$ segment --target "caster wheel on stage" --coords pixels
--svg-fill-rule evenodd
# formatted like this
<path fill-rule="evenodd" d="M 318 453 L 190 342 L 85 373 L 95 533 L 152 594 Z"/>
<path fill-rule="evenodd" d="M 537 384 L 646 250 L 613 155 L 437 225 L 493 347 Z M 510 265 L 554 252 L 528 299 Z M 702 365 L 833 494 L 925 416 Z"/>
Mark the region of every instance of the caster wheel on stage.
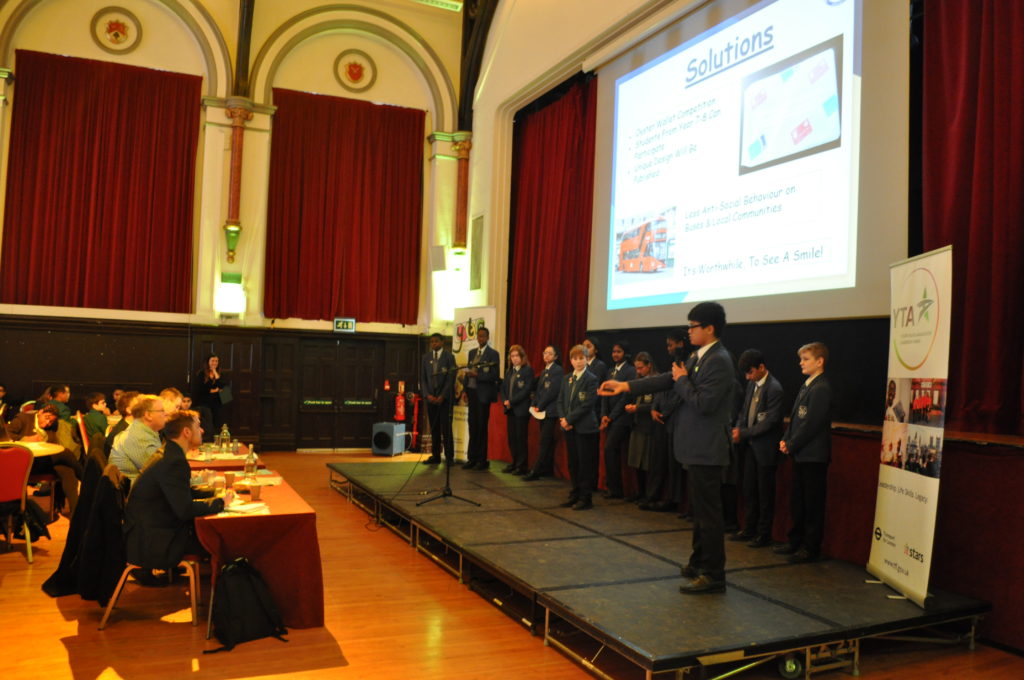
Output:
<path fill-rule="evenodd" d="M 779 661 L 778 667 L 778 671 L 781 677 L 787 680 L 793 680 L 802 677 L 804 673 L 804 665 L 802 659 L 798 656 L 794 654 L 789 654 Z"/>

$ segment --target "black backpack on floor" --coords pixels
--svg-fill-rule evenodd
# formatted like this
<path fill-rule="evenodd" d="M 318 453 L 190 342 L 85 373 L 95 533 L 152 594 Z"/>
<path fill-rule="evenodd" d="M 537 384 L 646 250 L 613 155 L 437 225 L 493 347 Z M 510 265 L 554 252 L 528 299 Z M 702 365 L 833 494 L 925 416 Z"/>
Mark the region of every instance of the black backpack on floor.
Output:
<path fill-rule="evenodd" d="M 217 580 L 213 606 L 213 631 L 223 646 L 217 649 L 203 651 L 209 653 L 232 650 L 238 643 L 265 637 L 272 637 L 287 642 L 283 635 L 287 634 L 282 618 L 265 582 L 257 570 L 243 556 L 221 567 Z"/>

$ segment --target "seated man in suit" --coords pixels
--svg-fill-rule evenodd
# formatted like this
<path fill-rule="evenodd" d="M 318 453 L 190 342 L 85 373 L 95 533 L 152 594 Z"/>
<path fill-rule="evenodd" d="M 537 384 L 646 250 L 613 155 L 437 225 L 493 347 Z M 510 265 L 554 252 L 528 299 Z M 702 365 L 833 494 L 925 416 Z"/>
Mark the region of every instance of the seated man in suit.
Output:
<path fill-rule="evenodd" d="M 134 420 L 126 430 L 115 438 L 109 460 L 113 464 L 127 477 L 133 479 L 138 476 L 149 460 L 162 446 L 159 433 L 164 427 L 167 417 L 163 400 L 155 395 L 140 395 L 133 403 L 130 412 Z"/>
<path fill-rule="evenodd" d="M 39 410 L 21 413 L 6 425 L 6 436 L 1 438 L 15 441 L 59 443 L 57 437 L 58 410 L 55 406 L 47 405 Z M 65 449 L 54 455 L 35 457 L 31 474 L 55 474 L 61 479 L 61 486 L 69 504 L 69 512 L 73 512 L 78 500 L 78 482 L 81 478 L 83 470 L 76 455 Z"/>
<path fill-rule="evenodd" d="M 225 499 L 218 498 L 203 500 L 190 487 L 190 470 L 184 451 L 198 446 L 202 440 L 202 430 L 197 412 L 181 410 L 169 419 L 163 429 L 167 438 L 164 454 L 153 456 L 133 485 L 126 505 L 124 529 L 128 561 L 145 569 L 173 569 L 186 554 L 203 554 L 204 552 L 195 535 L 193 521 L 195 517 L 222 512 Z"/>

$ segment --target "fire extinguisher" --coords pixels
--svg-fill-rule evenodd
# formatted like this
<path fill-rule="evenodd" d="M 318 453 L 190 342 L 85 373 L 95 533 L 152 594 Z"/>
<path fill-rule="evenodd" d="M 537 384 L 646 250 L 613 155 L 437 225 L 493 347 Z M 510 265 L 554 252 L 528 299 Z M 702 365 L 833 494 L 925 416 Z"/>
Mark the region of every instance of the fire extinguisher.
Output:
<path fill-rule="evenodd" d="M 405 422 L 406 406 L 406 401 L 404 393 L 397 393 L 395 396 L 395 407 L 394 420 L 398 422 Z"/>
<path fill-rule="evenodd" d="M 419 433 L 418 431 L 420 402 L 422 397 L 418 394 L 409 391 L 408 398 L 412 401 L 413 407 L 412 432 L 410 449 L 415 449 L 417 445 Z"/>

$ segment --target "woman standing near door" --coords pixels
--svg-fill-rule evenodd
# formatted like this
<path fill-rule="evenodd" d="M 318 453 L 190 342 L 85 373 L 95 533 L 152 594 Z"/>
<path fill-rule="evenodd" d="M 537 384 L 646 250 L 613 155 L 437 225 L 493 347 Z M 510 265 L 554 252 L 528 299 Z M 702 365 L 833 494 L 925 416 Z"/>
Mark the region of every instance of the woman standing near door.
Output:
<path fill-rule="evenodd" d="M 207 435 L 211 438 L 219 432 L 224 422 L 222 410 L 221 390 L 227 386 L 227 381 L 223 379 L 219 371 L 219 357 L 214 354 L 207 356 L 201 368 L 197 373 L 193 393 L 194 402 L 202 415 L 208 415 L 207 421 L 211 427 L 205 429 Z M 208 414 L 202 414 L 205 408 Z"/>

